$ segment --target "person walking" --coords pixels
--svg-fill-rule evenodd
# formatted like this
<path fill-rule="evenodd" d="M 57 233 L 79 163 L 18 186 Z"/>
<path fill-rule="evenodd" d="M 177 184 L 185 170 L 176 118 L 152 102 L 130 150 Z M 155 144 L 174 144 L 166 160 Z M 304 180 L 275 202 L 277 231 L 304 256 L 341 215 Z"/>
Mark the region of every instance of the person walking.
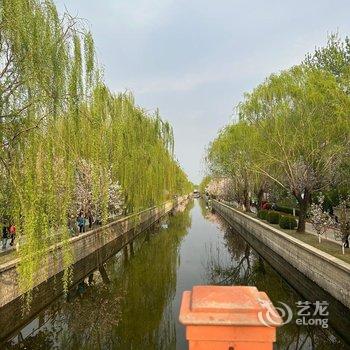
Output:
<path fill-rule="evenodd" d="M 5 250 L 6 248 L 8 236 L 8 229 L 6 225 L 4 224 L 3 223 L 2 232 L 2 250 Z"/>
<path fill-rule="evenodd" d="M 14 245 L 16 230 L 16 226 L 12 224 L 9 229 L 10 237 L 11 238 L 10 245 L 12 246 Z"/>
<path fill-rule="evenodd" d="M 92 229 L 93 223 L 93 216 L 91 210 L 90 212 L 89 210 L 88 215 L 89 229 Z"/>
<path fill-rule="evenodd" d="M 78 216 L 77 221 L 79 229 L 79 233 L 81 233 L 85 232 L 85 218 L 82 212 L 80 212 L 80 214 Z"/>

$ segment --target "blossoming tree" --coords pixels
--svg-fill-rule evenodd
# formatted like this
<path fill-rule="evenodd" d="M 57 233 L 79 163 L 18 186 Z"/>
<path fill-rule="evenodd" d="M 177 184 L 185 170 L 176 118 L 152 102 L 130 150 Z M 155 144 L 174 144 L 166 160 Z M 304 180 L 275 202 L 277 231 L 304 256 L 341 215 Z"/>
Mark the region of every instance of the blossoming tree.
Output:
<path fill-rule="evenodd" d="M 321 244 L 321 236 L 325 234 L 328 228 L 334 225 L 334 221 L 328 212 L 324 211 L 323 208 L 324 201 L 324 197 L 325 196 L 321 195 L 318 198 L 318 203 L 312 203 L 310 207 L 310 221 L 313 227 L 317 233 L 318 235 L 319 241 Z"/>

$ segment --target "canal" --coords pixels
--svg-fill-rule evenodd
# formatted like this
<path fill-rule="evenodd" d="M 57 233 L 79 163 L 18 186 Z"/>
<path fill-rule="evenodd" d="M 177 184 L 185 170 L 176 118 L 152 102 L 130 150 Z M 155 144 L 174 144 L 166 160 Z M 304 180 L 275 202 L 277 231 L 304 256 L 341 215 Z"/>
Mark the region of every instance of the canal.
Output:
<path fill-rule="evenodd" d="M 197 284 L 242 285 L 255 285 L 259 290 L 266 291 L 275 305 L 282 302 L 290 306 L 296 313 L 296 303 L 304 299 L 270 265 L 249 246 L 241 236 L 230 228 L 223 219 L 207 210 L 203 201 L 194 199 L 186 206 L 180 207 L 175 215 L 167 217 L 156 227 L 139 235 L 132 245 L 119 252 L 105 263 L 101 272 L 96 271 L 73 289 L 66 298 L 61 298 L 53 302 L 20 330 L 16 330 L 4 346 L 7 349 L 177 349 L 187 349 L 184 330 L 178 321 L 178 315 L 182 292 Z M 278 330 L 276 349 L 346 349 L 350 348 L 334 329 L 311 325 L 298 326 L 293 320 Z"/>

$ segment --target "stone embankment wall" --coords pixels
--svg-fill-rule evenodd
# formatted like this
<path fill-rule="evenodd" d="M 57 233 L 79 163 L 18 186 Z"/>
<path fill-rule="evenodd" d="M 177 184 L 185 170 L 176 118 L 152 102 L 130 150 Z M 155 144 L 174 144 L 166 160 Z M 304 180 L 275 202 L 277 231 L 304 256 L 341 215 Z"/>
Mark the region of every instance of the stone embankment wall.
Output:
<path fill-rule="evenodd" d="M 212 204 L 213 209 L 226 219 L 234 229 L 241 233 L 244 238 L 245 234 L 249 240 L 254 240 L 258 241 L 258 245 L 263 245 L 269 248 L 277 255 L 312 281 L 349 309 L 350 309 L 350 264 L 347 263 L 320 250 L 302 242 L 275 228 L 263 222 L 213 199 Z M 307 281 L 298 281 L 298 283 L 307 286 Z M 277 270 L 284 269 L 281 265 Z"/>

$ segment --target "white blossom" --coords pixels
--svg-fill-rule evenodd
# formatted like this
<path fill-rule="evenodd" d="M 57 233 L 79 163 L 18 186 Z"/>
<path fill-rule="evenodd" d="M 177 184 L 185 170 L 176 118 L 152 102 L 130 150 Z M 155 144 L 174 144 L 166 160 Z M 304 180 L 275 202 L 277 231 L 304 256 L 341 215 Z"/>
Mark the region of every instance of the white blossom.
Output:
<path fill-rule="evenodd" d="M 87 213 L 93 211 L 93 173 L 92 164 L 85 160 L 86 159 L 82 159 L 77 163 L 75 179 L 76 177 L 75 198 L 75 205 L 77 213 L 82 212 Z"/>
<path fill-rule="evenodd" d="M 205 190 L 211 195 L 223 200 L 228 200 L 232 199 L 234 186 L 233 181 L 229 178 L 219 178 L 217 179 L 212 179 L 207 186 Z"/>
<path fill-rule="evenodd" d="M 334 222 L 332 218 L 329 213 L 323 210 L 324 197 L 325 196 L 321 195 L 318 198 L 318 203 L 312 203 L 310 209 L 310 221 L 313 227 L 317 233 L 319 237 L 319 241 L 320 240 L 320 236 L 324 234 L 327 230 L 329 227 L 334 225 Z"/>
<path fill-rule="evenodd" d="M 91 214 L 94 219 L 100 221 L 102 218 L 103 205 L 102 190 L 97 193 L 93 194 L 94 182 L 93 184 L 94 173 L 92 164 L 84 159 L 82 159 L 77 163 L 76 176 L 75 199 L 75 215 L 82 211 L 85 216 Z M 125 200 L 124 199 L 122 188 L 119 182 L 112 179 L 112 174 L 110 170 L 107 170 L 105 174 L 100 174 L 107 177 L 106 179 L 108 186 L 108 216 L 113 217 L 121 215 Z"/>
<path fill-rule="evenodd" d="M 337 228 L 339 229 L 337 237 L 343 241 L 347 238 L 350 233 L 350 220 L 349 216 L 350 206 L 350 196 L 348 196 L 348 197 L 340 199 L 340 202 L 336 209 L 337 209 L 338 213 L 337 218 L 338 216 Z"/>
<path fill-rule="evenodd" d="M 113 216 L 118 216 L 122 214 L 123 207 L 124 203 L 124 199 L 122 190 L 121 186 L 118 181 L 116 182 L 111 182 L 110 186 L 109 187 L 109 213 Z"/>

